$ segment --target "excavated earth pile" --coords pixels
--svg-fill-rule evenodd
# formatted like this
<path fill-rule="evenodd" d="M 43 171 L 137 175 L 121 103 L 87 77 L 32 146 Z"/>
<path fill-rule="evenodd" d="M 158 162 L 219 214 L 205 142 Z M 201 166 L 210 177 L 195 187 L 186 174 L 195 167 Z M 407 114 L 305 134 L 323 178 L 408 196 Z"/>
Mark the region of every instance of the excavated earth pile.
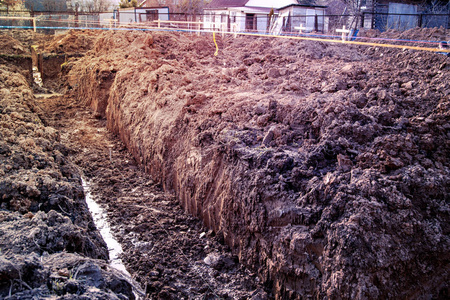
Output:
<path fill-rule="evenodd" d="M 144 292 L 139 286 L 145 287 L 146 299 L 268 299 L 271 291 L 265 291 L 256 274 L 243 267 L 223 243 L 223 238 L 203 226 L 200 220 L 184 213 L 173 195 L 164 192 L 136 163 L 124 145 L 106 130 L 105 121 L 94 115 L 71 97 L 57 94 L 39 94 L 34 98 L 30 86 L 18 72 L 22 69 L 17 65 L 1 66 L 2 141 L 0 150 L 2 177 L 0 184 L 1 201 L 0 216 L 0 299 L 125 299 L 144 298 Z M 138 283 L 114 268 L 106 260 L 109 250 L 97 231 L 87 208 L 81 182 L 81 173 L 89 190 L 90 198 L 101 204 L 107 211 L 112 230 L 124 249 L 122 258 Z M 72 45 L 62 52 L 73 60 L 84 55 L 85 49 L 84 34 L 70 32 L 64 36 L 56 36 L 48 45 L 44 44 L 34 49 L 45 55 L 52 49 L 62 49 L 58 45 L 63 41 L 71 41 Z M 23 43 L 5 36 L 5 45 L 19 45 L 25 50 L 28 34 L 18 36 Z M 44 91 L 51 86 L 59 86 L 61 81 L 56 77 L 50 81 L 44 81 Z M 66 70 L 64 65 L 50 72 Z"/>
<path fill-rule="evenodd" d="M 105 243 L 96 229 L 85 202 L 80 173 L 75 165 L 68 160 L 69 149 L 61 142 L 59 132 L 51 127 L 45 126 L 39 116 L 41 112 L 36 104 L 30 85 L 23 74 L 19 72 L 20 66 L 7 63 L 0 65 L 0 231 L 0 299 L 40 299 L 45 298 L 84 299 L 134 299 L 131 282 L 107 264 L 108 253 Z M 6 53 L 19 49 L 27 49 L 18 41 L 6 36 L 0 36 L 0 40 L 9 40 L 2 50 Z"/>
<path fill-rule="evenodd" d="M 166 33 L 130 32 L 102 32 L 91 51 L 80 61 L 67 63 L 69 84 L 81 102 L 92 107 L 99 117 L 106 117 L 108 129 L 117 134 L 135 158 L 166 191 L 173 191 L 185 210 L 198 217 L 230 246 L 241 262 L 253 269 L 279 299 L 311 298 L 348 299 L 445 298 L 448 294 L 450 246 L 449 242 L 450 144 L 450 60 L 442 54 L 377 47 L 362 47 L 314 42 L 245 37 L 219 39 L 219 55 L 215 58 L 212 37 Z"/>

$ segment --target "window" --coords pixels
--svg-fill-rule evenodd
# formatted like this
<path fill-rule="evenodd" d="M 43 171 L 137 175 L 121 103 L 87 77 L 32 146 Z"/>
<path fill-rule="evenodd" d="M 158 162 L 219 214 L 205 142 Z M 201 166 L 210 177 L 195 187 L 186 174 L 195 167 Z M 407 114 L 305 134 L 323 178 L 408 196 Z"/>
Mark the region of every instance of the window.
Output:
<path fill-rule="evenodd" d="M 154 21 L 154 20 L 158 20 L 158 10 L 146 10 L 146 18 L 147 22 Z"/>

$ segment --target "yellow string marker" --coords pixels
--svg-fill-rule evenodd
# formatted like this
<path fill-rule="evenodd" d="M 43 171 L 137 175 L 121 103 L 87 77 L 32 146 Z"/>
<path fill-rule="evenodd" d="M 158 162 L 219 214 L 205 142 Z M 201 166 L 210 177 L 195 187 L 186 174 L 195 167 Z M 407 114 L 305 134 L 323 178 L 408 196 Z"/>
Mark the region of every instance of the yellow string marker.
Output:
<path fill-rule="evenodd" d="M 215 32 L 213 32 L 213 37 L 216 48 L 216 50 L 214 54 L 214 56 L 218 56 L 218 52 L 219 50 L 216 40 L 215 36 Z"/>
<path fill-rule="evenodd" d="M 436 52 L 450 53 L 450 49 L 441 49 L 437 48 L 423 47 L 403 45 L 386 44 L 376 43 L 365 42 L 351 41 L 346 41 L 343 43 L 348 44 L 356 45 L 371 46 L 379 47 L 394 48 L 416 50 Z M 270 37 L 284 39 L 303 40 L 318 41 L 322 42 L 337 43 L 342 43 L 342 40 L 333 40 L 329 39 L 313 38 L 293 36 L 282 36 L 267 34 L 241 33 L 242 32 L 238 35 L 247 36 Z"/>

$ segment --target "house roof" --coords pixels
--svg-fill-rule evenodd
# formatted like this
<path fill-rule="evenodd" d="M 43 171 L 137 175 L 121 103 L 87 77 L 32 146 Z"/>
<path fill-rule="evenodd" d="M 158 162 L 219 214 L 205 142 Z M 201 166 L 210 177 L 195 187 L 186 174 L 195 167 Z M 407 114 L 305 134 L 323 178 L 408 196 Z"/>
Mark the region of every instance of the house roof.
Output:
<path fill-rule="evenodd" d="M 210 4 L 209 3 L 208 8 L 217 8 L 236 7 L 241 7 L 245 6 L 248 1 L 249 0 L 212 0 Z"/>
<path fill-rule="evenodd" d="M 269 14 L 272 8 L 264 7 L 255 7 L 245 6 L 243 7 L 232 7 L 227 9 L 227 10 L 232 11 L 241 11 L 244 13 L 248 13 L 265 14 Z M 277 12 L 276 10 L 275 13 Z"/>
<path fill-rule="evenodd" d="M 276 9 L 280 7 L 284 7 L 288 5 L 296 4 L 299 2 L 296 0 L 212 0 L 210 4 L 206 8 L 211 9 L 217 8 L 223 9 L 240 7 L 257 8 L 255 7 L 265 8 L 269 8 L 269 10 L 273 8 Z"/>
<path fill-rule="evenodd" d="M 316 5 L 304 4 L 291 4 L 286 6 L 285 6 L 278 9 L 278 10 L 282 10 L 287 8 L 290 7 L 294 6 L 299 7 L 311 7 L 322 8 L 326 8 L 327 6 Z"/>
<path fill-rule="evenodd" d="M 249 0 L 246 4 L 245 6 L 252 7 L 267 7 L 277 9 L 280 7 L 283 7 L 292 4 L 299 4 L 298 0 Z"/>

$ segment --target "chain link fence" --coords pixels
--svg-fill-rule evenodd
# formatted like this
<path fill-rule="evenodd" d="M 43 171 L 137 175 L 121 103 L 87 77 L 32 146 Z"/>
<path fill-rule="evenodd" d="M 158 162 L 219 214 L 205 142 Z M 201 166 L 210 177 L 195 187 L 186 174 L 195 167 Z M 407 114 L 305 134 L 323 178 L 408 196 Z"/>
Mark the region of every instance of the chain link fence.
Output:
<path fill-rule="evenodd" d="M 337 35 L 336 30 L 344 27 L 351 28 L 357 28 L 376 29 L 382 32 L 393 29 L 401 31 L 417 27 L 442 27 L 450 30 L 450 14 L 411 14 L 363 13 L 359 16 L 349 15 L 305 15 L 283 16 L 271 16 L 264 14 L 254 14 L 241 17 L 223 14 L 219 15 L 196 15 L 159 13 L 155 11 L 140 12 L 136 11 L 119 11 L 100 13 L 54 12 L 44 12 L 12 11 L 0 10 L 0 28 L 4 29 L 15 28 L 23 28 L 28 29 L 33 27 L 33 20 L 24 18 L 35 18 L 36 28 L 41 32 L 51 32 L 73 28 L 106 28 L 121 27 L 146 28 L 151 29 L 156 28 L 189 31 L 247 32 L 251 33 L 283 35 L 312 33 L 316 34 Z"/>

